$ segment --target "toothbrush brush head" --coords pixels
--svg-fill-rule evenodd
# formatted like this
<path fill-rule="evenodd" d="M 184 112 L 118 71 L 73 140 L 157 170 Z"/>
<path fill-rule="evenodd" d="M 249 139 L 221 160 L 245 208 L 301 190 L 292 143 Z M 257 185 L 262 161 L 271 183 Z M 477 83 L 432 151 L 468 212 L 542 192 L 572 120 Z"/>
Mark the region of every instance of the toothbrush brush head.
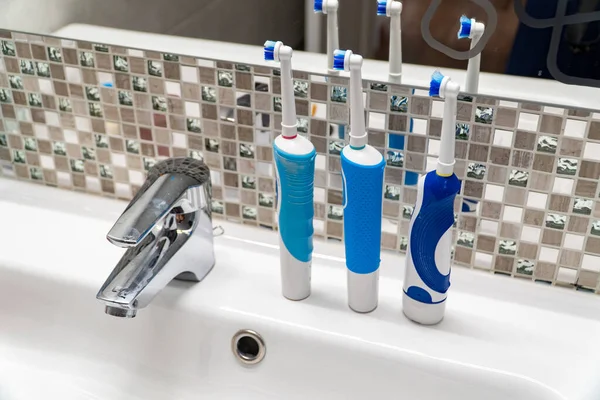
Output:
<path fill-rule="evenodd" d="M 443 97 L 442 89 L 442 85 L 445 83 L 444 80 L 446 77 L 438 70 L 436 70 L 432 75 L 430 85 L 429 95 L 432 97 Z"/>
<path fill-rule="evenodd" d="M 458 38 L 461 39 L 466 38 L 470 38 L 471 36 L 473 24 L 473 20 L 463 15 L 460 19 L 460 25 L 458 33 Z"/>
<path fill-rule="evenodd" d="M 342 50 L 338 49 L 334 51 L 334 59 L 333 68 L 336 70 L 345 71 L 349 71 L 349 66 L 350 56 L 353 54 L 351 50 Z"/>
<path fill-rule="evenodd" d="M 324 0 L 314 0 L 314 12 L 319 13 L 323 13 L 323 4 Z"/>
<path fill-rule="evenodd" d="M 377 3 L 377 15 L 380 16 L 385 16 L 389 15 L 388 10 L 388 6 L 391 5 L 391 0 L 382 0 L 378 0 Z"/>
<path fill-rule="evenodd" d="M 264 59 L 267 61 L 275 61 L 275 55 L 276 49 L 278 46 L 278 42 L 270 40 L 267 40 L 264 44 Z"/>

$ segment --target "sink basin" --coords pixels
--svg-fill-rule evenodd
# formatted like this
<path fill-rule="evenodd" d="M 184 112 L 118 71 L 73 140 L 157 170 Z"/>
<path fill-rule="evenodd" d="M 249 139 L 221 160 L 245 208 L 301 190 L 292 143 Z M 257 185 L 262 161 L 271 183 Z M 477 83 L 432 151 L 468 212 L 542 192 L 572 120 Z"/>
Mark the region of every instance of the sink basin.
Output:
<path fill-rule="evenodd" d="M 42 398 L 129 400 L 180 399 L 416 399 L 420 400 L 599 399 L 600 341 L 600 302 L 592 295 L 522 282 L 456 267 L 445 320 L 435 327 L 424 327 L 408 321 L 401 313 L 403 256 L 391 253 L 382 254 L 380 306 L 372 313 L 361 316 L 346 306 L 346 275 L 341 244 L 317 240 L 313 265 L 313 294 L 303 302 L 286 301 L 280 293 L 276 232 L 215 219 L 225 234 L 215 239 L 217 265 L 204 281 L 196 283 L 174 281 L 132 320 L 107 316 L 94 295 L 124 251 L 109 244 L 104 236 L 127 203 L 0 178 L 0 244 L 0 399 L 7 400 Z M 232 354 L 232 337 L 241 329 L 251 329 L 263 337 L 267 352 L 263 361 L 253 366 L 244 365 Z"/>

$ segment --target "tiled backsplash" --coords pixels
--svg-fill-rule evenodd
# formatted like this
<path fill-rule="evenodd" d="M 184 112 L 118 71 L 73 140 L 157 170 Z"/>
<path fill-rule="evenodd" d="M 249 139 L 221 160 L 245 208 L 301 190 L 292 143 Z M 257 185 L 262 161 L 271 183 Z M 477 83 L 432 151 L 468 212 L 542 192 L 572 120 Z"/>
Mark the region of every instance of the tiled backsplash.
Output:
<path fill-rule="evenodd" d="M 0 175 L 129 200 L 144 182 L 146 170 L 160 158 L 188 156 L 204 159 L 212 171 L 215 216 L 274 228 L 274 173 L 271 144 L 281 125 L 280 82 L 277 69 L 215 61 L 126 48 L 0 31 L 1 48 L 0 69 Z M 464 183 L 457 203 L 455 262 L 462 265 L 557 285 L 598 292 L 600 269 L 600 209 L 598 181 L 600 174 L 600 113 L 479 97 L 459 101 L 456 152 L 456 173 Z M 386 156 L 382 248 L 405 251 L 410 214 L 417 196 L 415 186 L 403 185 L 406 172 L 423 172 L 434 163 L 439 147 L 443 102 L 428 97 L 425 91 L 374 82 L 364 82 L 370 143 Z M 318 151 L 315 196 L 315 227 L 317 236 L 342 239 L 343 216 L 339 154 L 348 131 L 347 78 L 317 76 L 294 72 L 299 131 L 309 137 Z M 477 201 L 476 211 L 461 212 L 462 197 Z"/>

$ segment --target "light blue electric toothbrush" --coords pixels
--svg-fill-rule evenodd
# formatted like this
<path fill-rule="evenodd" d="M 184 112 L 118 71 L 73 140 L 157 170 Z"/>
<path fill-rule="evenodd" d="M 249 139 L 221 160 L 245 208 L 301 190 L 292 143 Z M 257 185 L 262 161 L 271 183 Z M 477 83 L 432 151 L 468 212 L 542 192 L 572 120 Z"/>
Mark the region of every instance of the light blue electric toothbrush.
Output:
<path fill-rule="evenodd" d="M 372 311 L 377 307 L 378 299 L 381 229 L 383 179 L 385 164 L 384 159 L 380 152 L 368 144 L 362 92 L 362 56 L 353 54 L 350 50 L 335 50 L 333 67 L 338 70 L 350 71 L 350 104 L 351 108 L 350 139 L 349 145 L 342 150 L 341 159 L 343 179 L 344 223 L 344 233 L 348 286 L 348 304 L 354 311 L 363 313 Z"/>
<path fill-rule="evenodd" d="M 460 86 L 437 71 L 433 74 L 430 86 L 430 96 L 438 96 L 445 99 L 440 148 L 440 153 L 435 171 L 431 171 L 419 179 L 417 201 L 410 225 L 406 261 L 406 267 L 403 291 L 403 311 L 408 318 L 416 322 L 429 325 L 439 323 L 444 317 L 447 294 L 450 284 L 452 234 L 450 230 L 454 222 L 454 200 L 460 189 L 461 183 L 454 173 L 455 155 L 455 133 L 457 102 Z"/>
<path fill-rule="evenodd" d="M 282 134 L 275 138 L 273 146 L 277 177 L 277 189 L 278 199 L 277 206 L 280 243 L 280 264 L 283 296 L 291 300 L 303 300 L 311 294 L 311 263 L 313 247 L 314 181 L 316 151 L 312 143 L 307 139 L 297 134 L 297 124 L 291 65 L 292 49 L 281 42 L 266 41 L 264 45 L 264 59 L 270 61 L 279 61 L 281 66 L 282 122 Z"/>

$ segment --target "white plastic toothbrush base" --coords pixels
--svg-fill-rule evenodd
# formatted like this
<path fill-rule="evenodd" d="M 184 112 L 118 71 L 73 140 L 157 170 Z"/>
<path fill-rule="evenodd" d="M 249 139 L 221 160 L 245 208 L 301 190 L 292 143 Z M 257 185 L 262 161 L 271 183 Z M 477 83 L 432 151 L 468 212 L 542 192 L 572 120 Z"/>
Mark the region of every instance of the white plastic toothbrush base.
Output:
<path fill-rule="evenodd" d="M 376 309 L 378 304 L 379 282 L 379 269 L 371 273 L 365 274 L 360 274 L 347 270 L 348 298 L 348 306 L 354 311 L 360 313 L 367 313 Z"/>
<path fill-rule="evenodd" d="M 411 298 L 404 293 L 403 294 L 403 311 L 406 317 L 417 323 L 425 325 L 435 325 L 443 320 L 447 301 L 437 304 L 428 304 L 417 301 Z"/>
<path fill-rule="evenodd" d="M 303 300 L 309 297 L 311 293 L 311 261 L 303 262 L 297 259 L 291 255 L 283 243 L 280 236 L 279 240 L 280 252 L 280 263 L 281 275 L 282 293 L 284 297 L 290 300 L 297 301 Z"/>

